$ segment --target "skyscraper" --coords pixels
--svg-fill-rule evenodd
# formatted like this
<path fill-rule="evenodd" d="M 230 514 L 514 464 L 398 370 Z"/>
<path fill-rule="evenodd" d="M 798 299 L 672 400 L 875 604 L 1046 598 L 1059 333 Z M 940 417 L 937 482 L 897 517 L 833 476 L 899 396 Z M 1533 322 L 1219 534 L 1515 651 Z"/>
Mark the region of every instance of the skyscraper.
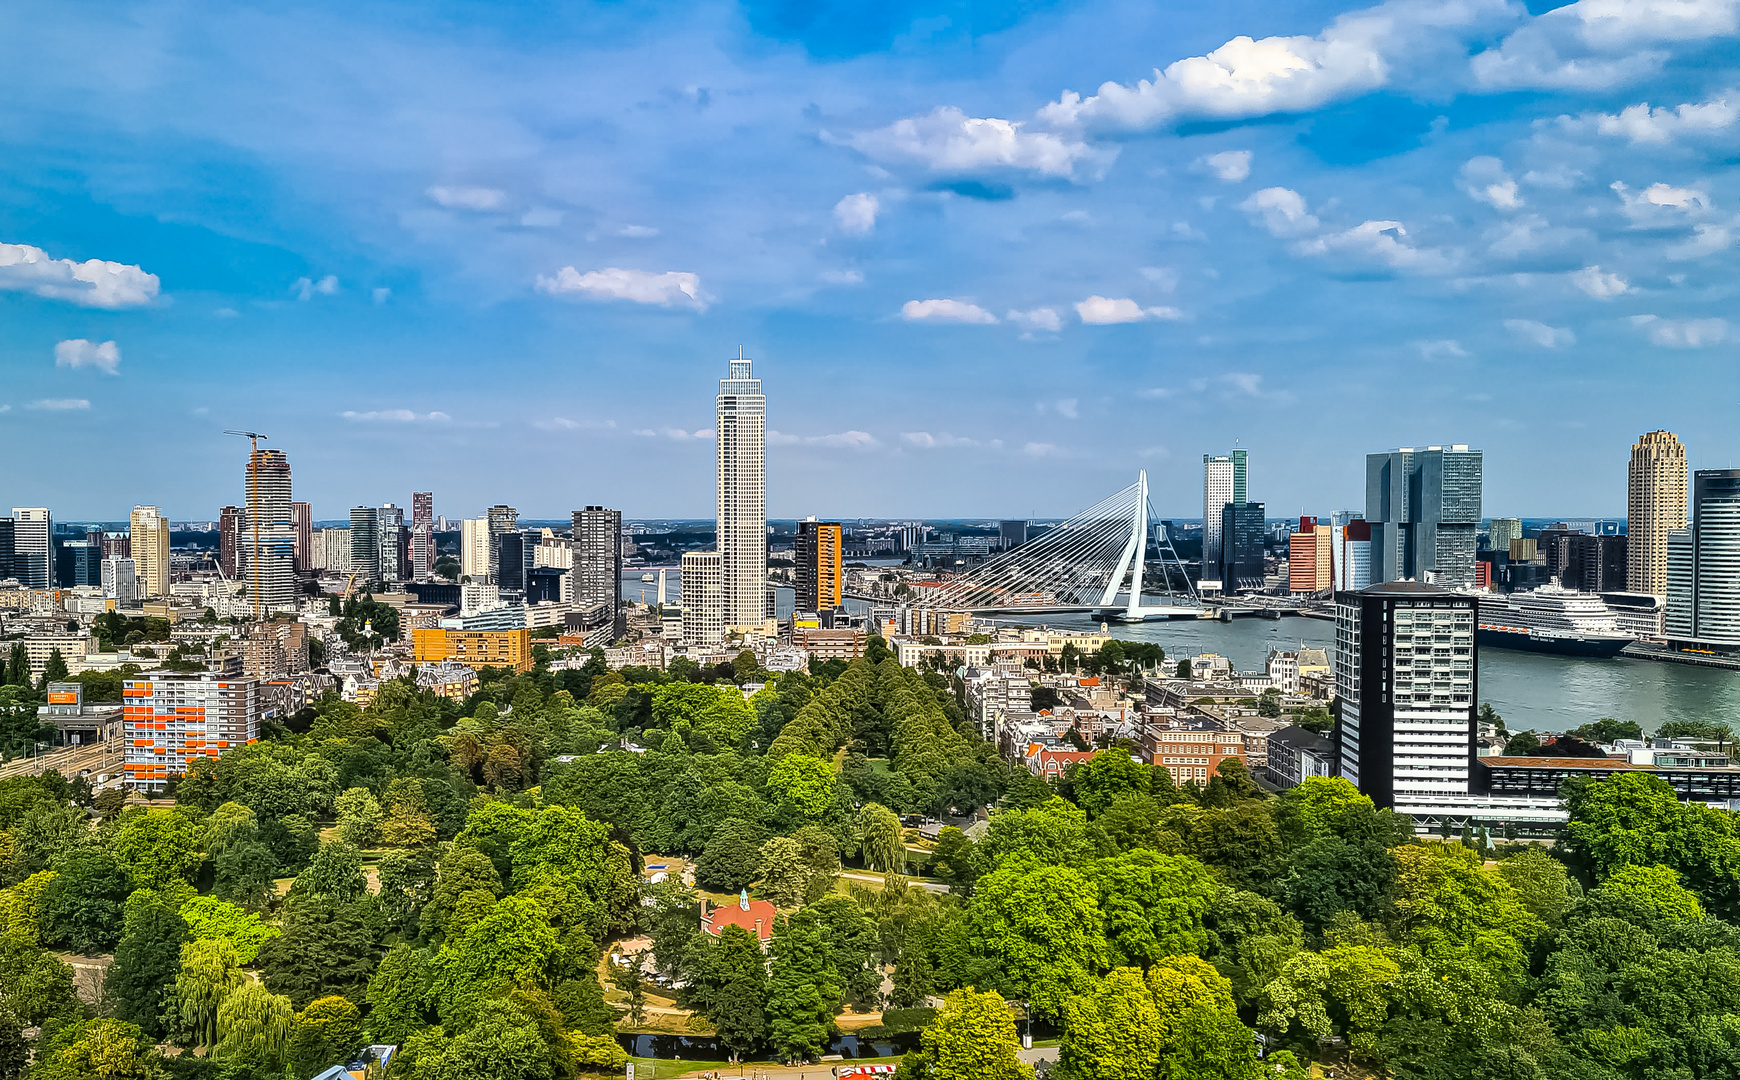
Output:
<path fill-rule="evenodd" d="M 350 571 L 355 573 L 364 588 L 382 582 L 380 513 L 374 506 L 358 506 L 350 510 Z"/>
<path fill-rule="evenodd" d="M 14 568 L 15 534 L 15 523 L 11 517 L 0 518 L 0 581 L 17 578 Z"/>
<path fill-rule="evenodd" d="M 1668 534 L 1666 635 L 1671 642 L 1729 653 L 1740 651 L 1740 469 L 1696 470 L 1693 479 L 1692 519 L 1687 527 Z"/>
<path fill-rule="evenodd" d="M 410 575 L 414 581 L 427 581 L 432 579 L 435 556 L 434 524 L 431 492 L 414 492 L 412 498 L 411 545 L 411 558 Z"/>
<path fill-rule="evenodd" d="M 115 601 L 115 608 L 134 608 L 139 606 L 138 588 L 135 561 L 130 558 L 104 558 L 100 563 L 101 585 L 105 598 Z"/>
<path fill-rule="evenodd" d="M 1433 583 L 1450 588 L 1466 588 L 1475 585 L 1475 551 L 1481 516 L 1482 480 L 1482 452 L 1461 444 L 1369 454 L 1367 458 L 1366 514 L 1372 530 L 1372 581 L 1422 580 L 1430 573 Z"/>
<path fill-rule="evenodd" d="M 1265 585 L 1264 557 L 1265 505 L 1260 502 L 1241 501 L 1226 503 L 1221 509 L 1221 564 L 1219 576 L 1221 588 L 1229 594 L 1239 590 L 1259 590 Z"/>
<path fill-rule="evenodd" d="M 684 552 L 681 558 L 681 631 L 683 642 L 690 645 L 711 645 L 722 641 L 727 621 L 721 571 L 722 557 L 718 551 Z"/>
<path fill-rule="evenodd" d="M 1627 591 L 1660 595 L 1667 592 L 1668 535 L 1687 526 L 1687 466 L 1685 449 L 1675 435 L 1662 429 L 1642 434 L 1632 448 L 1628 472 Z"/>
<path fill-rule="evenodd" d="M 1524 537 L 1520 518 L 1490 518 L 1488 533 L 1488 550 L 1509 553 L 1510 541 Z"/>
<path fill-rule="evenodd" d="M 1363 590 L 1371 584 L 1371 527 L 1364 519 L 1355 517 L 1348 520 L 1343 524 L 1332 527 L 1332 540 L 1334 548 L 1333 589 L 1337 592 Z"/>
<path fill-rule="evenodd" d="M 129 519 L 132 555 L 142 598 L 152 598 L 168 595 L 170 590 L 170 532 L 168 520 L 156 506 L 134 506 Z"/>
<path fill-rule="evenodd" d="M 101 543 L 88 540 L 71 540 L 62 542 L 58 547 L 56 558 L 57 566 L 57 586 L 64 588 L 101 585 Z"/>
<path fill-rule="evenodd" d="M 293 550 L 294 568 L 299 576 L 312 571 L 312 511 L 311 504 L 304 502 L 292 502 L 292 527 L 294 542 Z"/>
<path fill-rule="evenodd" d="M 225 506 L 220 509 L 219 528 L 219 563 L 222 575 L 232 580 L 237 577 L 239 567 L 238 552 L 244 514 L 240 508 L 233 506 Z"/>
<path fill-rule="evenodd" d="M 768 614 L 765 588 L 767 556 L 765 485 L 766 400 L 759 379 L 753 378 L 751 361 L 740 357 L 729 362 L 729 377 L 720 381 L 716 404 L 717 495 L 716 524 L 724 618 L 726 626 L 760 626 Z"/>
<path fill-rule="evenodd" d="M 1289 592 L 1312 593 L 1326 591 L 1332 588 L 1332 527 L 1313 517 L 1301 516 L 1298 531 L 1289 535 Z"/>
<path fill-rule="evenodd" d="M 1380 808 L 1394 808 L 1417 796 L 1469 795 L 1471 762 L 1477 753 L 1475 599 L 1422 583 L 1395 581 L 1336 595 L 1336 644 L 1333 663 L 1341 718 L 1335 732 L 1341 775 L 1352 782 Z"/>
<path fill-rule="evenodd" d="M 1224 560 L 1222 533 L 1222 510 L 1226 505 L 1246 503 L 1248 494 L 1248 451 L 1236 449 L 1226 456 L 1204 455 L 1203 514 L 1203 548 L 1201 577 L 1210 581 L 1218 580 Z"/>
<path fill-rule="evenodd" d="M 32 588 L 50 588 L 54 579 L 52 536 L 53 532 L 52 515 L 47 507 L 13 507 L 12 511 L 13 533 L 12 575 L 24 586 Z"/>
<path fill-rule="evenodd" d="M 586 608 L 608 603 L 613 613 L 620 607 L 622 560 L 621 511 L 592 505 L 571 514 L 573 603 L 576 608 Z"/>
<path fill-rule="evenodd" d="M 500 563 L 499 545 L 501 536 L 517 529 L 517 509 L 503 504 L 498 504 L 488 508 L 485 517 L 487 521 L 489 547 L 487 561 L 488 569 L 487 573 L 494 574 Z"/>
<path fill-rule="evenodd" d="M 258 618 L 275 610 L 294 608 L 296 590 L 291 471 L 285 454 L 280 450 L 259 448 L 251 450 L 246 472 L 246 508 L 238 550 L 239 574 L 254 601 L 254 615 Z"/>
<path fill-rule="evenodd" d="M 492 572 L 491 551 L 491 541 L 488 517 L 461 520 L 461 574 L 480 584 L 487 581 Z"/>
<path fill-rule="evenodd" d="M 804 612 L 830 612 L 841 604 L 843 597 L 843 528 L 839 522 L 821 522 L 812 517 L 799 522 L 796 541 L 795 609 Z"/>
<path fill-rule="evenodd" d="M 379 532 L 381 580 L 385 582 L 397 582 L 404 579 L 404 570 L 401 564 L 401 535 L 404 525 L 404 510 L 389 502 L 379 509 L 377 518 Z"/>

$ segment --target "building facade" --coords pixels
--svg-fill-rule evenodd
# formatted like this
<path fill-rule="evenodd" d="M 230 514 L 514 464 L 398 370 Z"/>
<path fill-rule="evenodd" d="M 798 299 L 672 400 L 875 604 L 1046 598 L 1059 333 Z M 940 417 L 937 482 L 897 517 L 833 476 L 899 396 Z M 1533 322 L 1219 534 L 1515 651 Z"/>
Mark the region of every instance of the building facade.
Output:
<path fill-rule="evenodd" d="M 488 518 L 461 520 L 461 574 L 477 583 L 489 581 L 491 572 L 491 548 Z"/>
<path fill-rule="evenodd" d="M 571 514 L 572 603 L 578 607 L 588 608 L 607 603 L 613 613 L 621 606 L 622 550 L 621 511 L 593 505 Z"/>
<path fill-rule="evenodd" d="M 1511 541 L 1523 538 L 1522 524 L 1520 518 L 1491 518 L 1488 527 L 1488 549 L 1497 552 L 1509 552 Z"/>
<path fill-rule="evenodd" d="M 753 377 L 751 361 L 741 358 L 730 361 L 728 378 L 720 381 L 716 403 L 717 488 L 716 530 L 725 625 L 759 625 L 767 615 L 766 589 L 767 535 L 765 492 L 766 404 L 760 380 Z"/>
<path fill-rule="evenodd" d="M 351 509 L 349 535 L 350 547 L 348 572 L 355 573 L 364 587 L 371 586 L 382 581 L 381 552 L 381 534 L 378 509 L 368 506 L 359 506 Z"/>
<path fill-rule="evenodd" d="M 1632 448 L 1628 471 L 1627 591 L 1661 595 L 1667 592 L 1668 536 L 1687 527 L 1687 461 L 1685 449 L 1675 435 L 1662 429 L 1642 434 Z"/>
<path fill-rule="evenodd" d="M 1740 651 L 1740 469 L 1699 470 L 1694 474 L 1692 519 L 1688 526 L 1668 535 L 1666 637 L 1681 648 L 1704 649 L 1726 653 Z"/>
<path fill-rule="evenodd" d="M 1336 732 L 1340 772 L 1381 808 L 1403 808 L 1411 798 L 1469 795 L 1471 761 L 1477 753 L 1476 599 L 1418 582 L 1394 581 L 1374 585 L 1362 591 L 1338 594 L 1334 666 L 1341 717 Z"/>
<path fill-rule="evenodd" d="M 799 522 L 796 541 L 795 610 L 809 612 L 831 611 L 843 602 L 843 528 L 839 522 L 821 522 L 812 517 Z"/>
<path fill-rule="evenodd" d="M 129 786 L 155 791 L 164 788 L 171 777 L 185 772 L 189 762 L 203 756 L 218 757 L 228 748 L 253 742 L 258 738 L 259 679 L 228 678 L 208 672 L 178 673 L 156 671 L 123 680 L 123 719 L 126 734 L 125 781 Z"/>
<path fill-rule="evenodd" d="M 143 598 L 154 598 L 168 595 L 170 591 L 170 536 L 169 521 L 157 506 L 134 506 L 129 519 L 131 552 Z"/>
<path fill-rule="evenodd" d="M 379 508 L 378 515 L 381 578 L 383 582 L 398 582 L 406 579 L 402 556 L 404 524 L 404 510 L 394 504 L 388 503 Z"/>
<path fill-rule="evenodd" d="M 294 607 L 296 588 L 292 510 L 292 472 L 283 451 L 256 447 L 250 454 L 245 477 L 246 509 L 238 550 L 239 576 L 247 586 L 256 617 Z"/>
<path fill-rule="evenodd" d="M 722 560 L 719 552 L 686 552 L 681 557 L 682 640 L 687 645 L 715 645 L 723 640 L 726 621 L 722 576 Z"/>
<path fill-rule="evenodd" d="M 1425 580 L 1450 588 L 1471 588 L 1475 581 L 1475 555 L 1481 516 L 1483 454 L 1463 444 L 1401 449 L 1367 456 L 1366 517 L 1372 531 L 1372 581 Z"/>
<path fill-rule="evenodd" d="M 236 579 L 239 573 L 238 548 L 244 515 L 241 508 L 234 506 L 226 506 L 220 509 L 219 522 L 219 564 L 221 575 L 230 580 Z"/>
<path fill-rule="evenodd" d="M 414 492 L 412 496 L 412 513 L 410 543 L 410 579 L 416 581 L 428 581 L 432 579 L 436 547 L 434 536 L 434 523 L 431 492 Z"/>
<path fill-rule="evenodd" d="M 63 588 L 74 588 L 82 586 L 101 586 L 101 543 L 87 540 L 62 541 L 58 547 L 56 555 L 56 584 Z"/>
<path fill-rule="evenodd" d="M 1260 590 L 1264 585 L 1264 557 L 1265 505 L 1260 502 L 1241 501 L 1227 504 L 1221 508 L 1221 563 L 1219 577 L 1222 589 L 1229 594 L 1238 590 Z"/>
<path fill-rule="evenodd" d="M 1337 592 L 1362 590 L 1371 584 L 1371 525 L 1361 517 L 1333 527 L 1333 589 Z"/>
<path fill-rule="evenodd" d="M 12 540 L 11 576 L 28 588 L 51 588 L 54 579 L 52 514 L 47 507 L 14 507 L 11 514 Z"/>
<path fill-rule="evenodd" d="M 486 667 L 508 668 L 518 673 L 529 671 L 532 666 L 530 630 L 522 629 L 484 630 L 438 628 L 416 628 L 412 630 L 413 662 L 419 665 L 457 663 L 475 669 Z"/>
<path fill-rule="evenodd" d="M 1223 562 L 1222 539 L 1222 508 L 1228 504 L 1245 502 L 1248 494 L 1248 452 L 1241 449 L 1224 456 L 1204 455 L 1203 506 L 1203 535 L 1202 574 L 1204 578 L 1217 579 Z"/>
<path fill-rule="evenodd" d="M 140 600 L 135 563 L 131 558 L 111 558 L 102 560 L 100 574 L 104 598 L 114 601 L 117 608 L 137 608 Z"/>
<path fill-rule="evenodd" d="M 1295 593 L 1314 593 L 1330 590 L 1334 585 L 1332 527 L 1313 517 L 1301 516 L 1298 530 L 1289 535 L 1289 591 Z"/>
<path fill-rule="evenodd" d="M 312 508 L 310 503 L 292 501 L 291 511 L 293 538 L 293 558 L 295 571 L 300 577 L 309 574 L 313 568 L 312 534 L 313 530 Z"/>

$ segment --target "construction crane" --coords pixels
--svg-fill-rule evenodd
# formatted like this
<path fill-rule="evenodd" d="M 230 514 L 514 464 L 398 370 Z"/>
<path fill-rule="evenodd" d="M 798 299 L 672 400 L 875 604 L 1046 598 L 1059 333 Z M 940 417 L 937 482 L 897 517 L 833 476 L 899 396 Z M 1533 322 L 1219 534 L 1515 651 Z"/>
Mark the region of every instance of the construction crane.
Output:
<path fill-rule="evenodd" d="M 258 502 L 258 441 L 268 439 L 266 434 L 250 431 L 224 430 L 225 435 L 250 438 L 251 450 L 248 477 L 248 512 L 251 523 L 252 539 L 252 554 L 254 618 L 257 622 L 263 618 L 260 584 L 260 519 L 262 515 Z"/>

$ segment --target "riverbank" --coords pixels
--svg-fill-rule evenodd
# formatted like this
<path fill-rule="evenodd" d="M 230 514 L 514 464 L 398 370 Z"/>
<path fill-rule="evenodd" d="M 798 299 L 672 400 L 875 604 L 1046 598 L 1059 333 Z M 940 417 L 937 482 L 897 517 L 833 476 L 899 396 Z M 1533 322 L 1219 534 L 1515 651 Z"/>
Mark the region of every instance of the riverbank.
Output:
<path fill-rule="evenodd" d="M 1689 653 L 1671 650 L 1664 647 L 1638 642 L 1627 646 L 1621 654 L 1627 658 L 1740 672 L 1740 659 L 1720 656 Z"/>

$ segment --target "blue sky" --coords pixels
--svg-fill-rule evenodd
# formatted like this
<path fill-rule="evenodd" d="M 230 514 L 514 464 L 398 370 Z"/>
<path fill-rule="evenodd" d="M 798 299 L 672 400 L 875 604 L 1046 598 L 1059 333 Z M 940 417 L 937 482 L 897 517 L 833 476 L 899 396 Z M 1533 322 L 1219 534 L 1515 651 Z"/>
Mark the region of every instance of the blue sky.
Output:
<path fill-rule="evenodd" d="M 538 518 L 601 502 L 640 517 L 711 514 L 713 383 L 742 344 L 769 392 L 772 515 L 1067 515 L 1148 471 L 1161 514 L 1200 514 L 1200 455 L 1250 448 L 1252 493 L 1276 515 L 1360 505 L 1364 453 L 1398 445 L 1464 441 L 1485 449 L 1488 514 L 1622 514 L 1628 446 L 1639 432 L 1665 426 L 1686 440 L 1694 468 L 1733 463 L 1740 328 L 1735 279 L 1740 224 L 1740 0 L 1584 0 L 1571 4 L 1396 0 L 1381 5 L 912 2 L 274 4 L 12 1 L 0 16 L 0 461 L 0 504 L 55 506 L 61 518 L 116 517 L 141 501 L 191 519 L 239 499 L 245 446 L 222 428 L 267 431 L 320 518 L 432 488 L 438 512 L 461 517 L 503 500 Z"/>

